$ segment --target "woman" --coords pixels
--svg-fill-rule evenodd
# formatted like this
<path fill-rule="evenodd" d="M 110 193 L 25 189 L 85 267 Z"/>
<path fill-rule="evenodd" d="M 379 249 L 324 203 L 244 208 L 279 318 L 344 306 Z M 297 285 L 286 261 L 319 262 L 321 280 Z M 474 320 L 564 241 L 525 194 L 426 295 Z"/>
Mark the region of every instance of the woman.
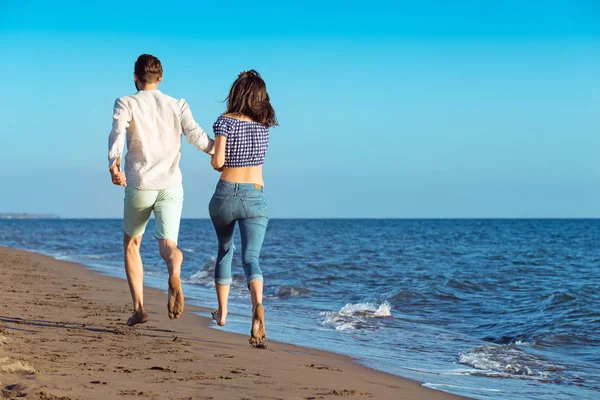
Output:
<path fill-rule="evenodd" d="M 226 112 L 218 118 L 213 127 L 215 138 L 215 151 L 211 164 L 215 170 L 222 172 L 214 194 L 209 204 L 209 211 L 218 239 L 218 254 L 215 272 L 215 282 L 219 308 L 213 313 L 213 317 L 220 326 L 225 325 L 228 310 L 227 305 L 230 286 L 232 282 L 231 265 L 234 248 L 233 237 L 236 220 L 238 222 L 241 236 L 242 256 L 243 266 L 252 300 L 253 314 L 250 342 L 254 347 L 265 347 L 266 334 L 262 302 L 263 292 L 263 278 L 259 263 L 259 257 L 268 222 L 267 206 L 264 195 L 264 185 L 262 169 L 269 141 L 269 128 L 278 125 L 273 107 L 271 106 L 265 83 L 257 71 L 252 70 L 241 72 L 229 91 Z"/>

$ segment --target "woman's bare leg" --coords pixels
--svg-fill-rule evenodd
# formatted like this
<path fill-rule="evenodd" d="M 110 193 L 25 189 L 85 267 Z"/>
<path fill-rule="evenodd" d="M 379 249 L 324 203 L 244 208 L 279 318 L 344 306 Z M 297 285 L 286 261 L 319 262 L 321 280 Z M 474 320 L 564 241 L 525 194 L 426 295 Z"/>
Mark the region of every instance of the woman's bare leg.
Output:
<path fill-rule="evenodd" d="M 222 285 L 216 284 L 216 291 L 218 302 L 218 310 L 213 314 L 213 318 L 214 318 L 218 325 L 223 326 L 225 325 L 228 312 L 228 298 L 230 290 L 230 285 Z"/>
<path fill-rule="evenodd" d="M 251 295 L 253 315 L 251 335 L 249 342 L 252 346 L 261 348 L 265 347 L 266 335 L 266 331 L 264 317 L 264 309 L 262 305 L 263 297 L 263 281 L 257 279 L 250 282 L 249 287 Z"/>

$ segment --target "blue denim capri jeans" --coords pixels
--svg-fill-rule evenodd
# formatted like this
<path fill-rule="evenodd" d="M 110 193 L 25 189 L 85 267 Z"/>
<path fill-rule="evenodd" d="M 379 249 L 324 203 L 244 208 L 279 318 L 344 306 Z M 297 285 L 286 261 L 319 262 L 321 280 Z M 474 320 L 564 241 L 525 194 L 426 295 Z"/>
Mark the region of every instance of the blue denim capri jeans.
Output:
<path fill-rule="evenodd" d="M 268 222 L 267 206 L 264 194 L 264 187 L 257 184 L 236 183 L 220 180 L 217 185 L 216 190 L 209 204 L 209 212 L 218 240 L 218 253 L 215 271 L 215 284 L 227 286 L 232 284 L 231 265 L 235 248 L 233 239 L 235 225 L 238 221 L 240 231 L 242 251 L 242 263 L 248 284 L 254 280 L 264 281 L 259 261 L 260 254 Z"/>

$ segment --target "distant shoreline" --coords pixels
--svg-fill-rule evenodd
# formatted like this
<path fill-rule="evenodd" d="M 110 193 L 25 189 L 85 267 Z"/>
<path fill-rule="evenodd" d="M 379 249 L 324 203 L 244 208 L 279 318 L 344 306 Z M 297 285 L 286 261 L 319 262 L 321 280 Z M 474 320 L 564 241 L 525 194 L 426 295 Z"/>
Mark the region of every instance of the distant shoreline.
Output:
<path fill-rule="evenodd" d="M 59 215 L 47 214 L 40 214 L 18 213 L 0 213 L 0 219 L 7 220 L 11 220 L 15 219 L 20 220 L 29 220 L 50 219 L 60 219 Z"/>

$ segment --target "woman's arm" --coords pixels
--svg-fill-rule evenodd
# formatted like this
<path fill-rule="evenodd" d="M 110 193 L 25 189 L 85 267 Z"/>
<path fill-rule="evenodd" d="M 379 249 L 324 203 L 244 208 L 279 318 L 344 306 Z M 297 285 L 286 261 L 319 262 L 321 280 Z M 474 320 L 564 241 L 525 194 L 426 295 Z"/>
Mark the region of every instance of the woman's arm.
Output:
<path fill-rule="evenodd" d="M 222 171 L 225 161 L 225 152 L 227 137 L 225 136 L 216 136 L 214 146 L 214 154 L 211 160 L 211 164 L 214 169 L 218 171 Z"/>

